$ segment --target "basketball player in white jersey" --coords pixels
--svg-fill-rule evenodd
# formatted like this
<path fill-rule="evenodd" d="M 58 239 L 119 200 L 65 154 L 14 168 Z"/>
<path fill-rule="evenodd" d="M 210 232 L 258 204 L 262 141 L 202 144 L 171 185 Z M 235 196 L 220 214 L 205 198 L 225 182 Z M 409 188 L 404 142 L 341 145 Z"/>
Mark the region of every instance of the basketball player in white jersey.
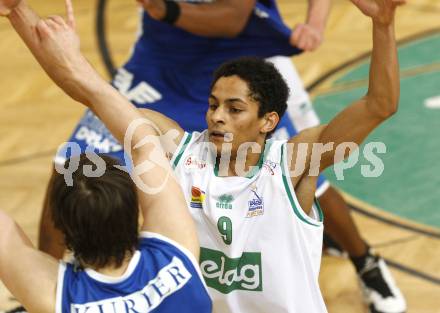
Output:
<path fill-rule="evenodd" d="M 397 110 L 399 91 L 398 67 L 394 34 L 394 10 L 403 0 L 376 1 L 372 0 L 355 0 L 354 2 L 364 14 L 371 17 L 373 22 L 373 48 L 369 89 L 366 95 L 346 108 L 328 124 L 305 130 L 287 142 L 267 140 L 267 135 L 273 132 L 286 108 L 288 90 L 280 75 L 270 64 L 254 59 L 238 60 L 224 65 L 216 73 L 210 96 L 207 116 L 208 128 L 205 132 L 189 134 L 178 128 L 180 143 L 172 158 L 172 165 L 186 195 L 187 201 L 198 227 L 201 250 L 202 268 L 214 301 L 214 311 L 222 312 L 326 312 L 319 289 L 318 280 L 322 233 L 322 216 L 318 207 L 313 205 L 317 174 L 335 162 L 337 146 L 346 142 L 361 143 L 368 134 Z M 84 59 L 71 39 L 72 29 L 53 25 L 57 31 L 64 33 L 66 37 L 44 37 L 43 44 L 33 53 L 39 53 L 39 61 L 52 78 L 73 98 L 84 103 L 93 103 L 97 94 L 112 94 L 103 80 L 97 78 L 96 73 Z M 325 145 L 328 149 L 317 160 L 311 149 L 302 152 L 300 143 Z M 153 111 L 143 110 L 165 132 L 170 121 Z M 292 174 L 298 158 L 305 158 L 305 170 Z M 242 151 L 253 150 L 240 159 Z"/>
<path fill-rule="evenodd" d="M 284 24 L 279 14 L 267 14 L 265 27 L 257 29 L 253 19 L 256 14 L 263 16 L 262 12 L 269 8 L 276 12 L 277 0 L 208 0 L 200 1 L 186 0 L 173 3 L 162 0 L 140 0 L 147 14 L 143 13 L 141 33 L 133 49 L 134 52 L 122 70 L 133 74 L 134 80 L 131 90 L 135 90 L 139 80 L 154 87 L 162 94 L 162 99 L 151 104 L 144 104 L 175 120 L 188 132 L 195 130 L 199 131 L 205 128 L 203 107 L 209 92 L 198 92 L 194 85 L 201 86 L 211 80 L 208 74 L 212 72 L 217 65 L 204 65 L 213 63 L 219 53 L 230 59 L 243 55 L 265 57 L 276 66 L 292 91 L 287 101 L 288 107 L 274 134 L 276 138 L 283 139 L 292 137 L 305 128 L 314 127 L 320 124 L 319 118 L 314 110 L 309 96 L 291 58 L 282 53 L 283 42 L 265 43 L 267 35 L 277 37 L 277 34 L 269 31 L 276 26 L 270 24 L 269 20 L 279 25 Z M 325 230 L 324 243 L 331 248 L 332 238 L 346 251 L 356 270 L 365 303 L 374 311 L 385 313 L 404 311 L 405 301 L 383 259 L 374 253 L 362 238 L 350 214 L 350 209 L 338 191 L 329 184 L 323 175 L 319 175 L 317 183 L 316 196 L 323 209 Z M 286 42 L 290 38 L 290 44 L 306 52 L 316 50 L 322 42 L 330 6 L 330 0 L 308 0 L 307 15 L 304 23 L 296 24 L 290 32 L 286 31 Z M 180 79 L 176 81 L 189 81 L 188 85 L 183 84 L 167 83 L 168 89 L 161 89 L 157 79 L 145 74 L 153 68 L 165 77 L 169 76 L 166 70 L 161 70 L 160 61 L 171 65 L 176 77 L 188 75 L 188 79 Z M 190 63 L 193 58 L 198 58 L 197 69 L 203 69 L 204 75 L 200 76 L 181 68 L 181 64 Z M 181 113 L 173 115 L 173 110 L 180 111 L 188 100 L 188 117 Z M 256 46 L 252 49 L 248 49 L 248 41 L 264 43 L 263 47 Z M 229 51 L 222 50 L 222 42 L 229 40 Z M 160 59 L 156 60 L 155 55 L 146 51 L 156 52 L 161 49 Z M 173 101 L 172 97 L 174 93 L 186 95 Z M 144 45 L 153 45 L 154 49 L 144 49 Z M 125 75 L 118 73 L 115 82 Z M 218 49 L 209 49 L 213 44 L 218 45 Z M 141 106 L 136 100 L 131 100 L 136 106 Z M 199 54 L 207 49 L 210 53 Z M 278 47 L 278 54 L 273 53 Z M 166 107 L 171 104 L 172 110 Z"/>

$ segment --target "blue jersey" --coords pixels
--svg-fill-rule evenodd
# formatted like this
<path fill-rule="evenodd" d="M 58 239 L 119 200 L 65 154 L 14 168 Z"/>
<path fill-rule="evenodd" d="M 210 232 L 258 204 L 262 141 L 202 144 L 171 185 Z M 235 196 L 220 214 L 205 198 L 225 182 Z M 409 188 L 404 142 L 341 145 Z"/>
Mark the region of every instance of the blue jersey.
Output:
<path fill-rule="evenodd" d="M 265 58 L 277 55 L 291 56 L 300 52 L 300 50 L 290 45 L 289 40 L 292 31 L 283 22 L 276 4 L 275 0 L 259 0 L 256 4 L 244 28 L 238 36 L 233 38 L 209 37 L 195 35 L 177 27 L 153 19 L 144 11 L 142 18 L 142 33 L 135 46 L 133 54 L 126 66 L 130 69 L 154 65 L 155 66 L 172 68 L 181 67 L 209 67 L 213 69 L 225 61 L 242 56 L 253 56 Z M 213 2 L 211 1 L 187 1 L 183 2 Z"/>
<path fill-rule="evenodd" d="M 212 304 L 203 281 L 197 262 L 190 252 L 176 243 L 160 235 L 145 232 L 141 234 L 139 247 L 132 258 L 125 273 L 119 277 L 112 277 L 104 275 L 90 269 L 81 270 L 72 263 L 61 263 L 58 278 L 56 313 L 115 313 L 124 312 L 141 313 L 152 312 L 207 313 L 212 311 Z"/>
<path fill-rule="evenodd" d="M 178 122 L 186 132 L 201 131 L 206 128 L 205 116 L 213 73 L 217 67 L 229 60 L 245 56 L 251 56 L 265 58 L 281 55 L 289 56 L 302 52 L 297 48 L 293 47 L 289 41 L 292 31 L 283 23 L 275 1 L 271 0 L 257 2 L 242 32 L 235 38 L 208 37 L 198 36 L 177 27 L 152 19 L 145 11 L 142 15 L 142 32 L 134 47 L 132 56 L 114 78 L 113 85 L 133 103 L 138 107 L 144 107 L 157 111 Z M 291 124 L 286 116 L 281 122 L 280 127 L 290 128 L 286 124 Z M 288 133 L 296 134 L 291 126 Z M 189 2 L 201 2 L 199 1 L 185 1 Z"/>

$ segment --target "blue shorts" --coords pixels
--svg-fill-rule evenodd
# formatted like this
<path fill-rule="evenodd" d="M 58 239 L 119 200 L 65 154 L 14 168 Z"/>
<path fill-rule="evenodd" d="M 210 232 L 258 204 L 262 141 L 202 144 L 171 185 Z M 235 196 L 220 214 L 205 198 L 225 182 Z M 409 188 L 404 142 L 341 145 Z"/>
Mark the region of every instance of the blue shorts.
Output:
<path fill-rule="evenodd" d="M 142 70 L 127 68 L 120 69 L 111 84 L 116 88 L 137 107 L 155 110 L 178 122 L 185 131 L 191 132 L 206 129 L 205 115 L 207 108 L 207 98 L 209 94 L 211 81 L 206 80 L 206 77 L 211 77 L 204 68 L 188 68 L 185 77 L 175 74 L 182 72 L 168 69 L 160 69 L 156 67 Z M 98 153 L 107 154 L 119 160 L 121 164 L 125 164 L 124 153 L 121 146 L 104 125 L 89 109 L 84 114 L 67 143 L 58 151 L 55 162 L 61 164 L 72 155 L 76 155 L 90 149 Z M 288 138 L 298 134 L 296 129 L 286 113 L 281 120 L 277 130 Z M 318 179 L 317 197 L 327 188 L 328 184 L 324 176 L 320 175 Z"/>

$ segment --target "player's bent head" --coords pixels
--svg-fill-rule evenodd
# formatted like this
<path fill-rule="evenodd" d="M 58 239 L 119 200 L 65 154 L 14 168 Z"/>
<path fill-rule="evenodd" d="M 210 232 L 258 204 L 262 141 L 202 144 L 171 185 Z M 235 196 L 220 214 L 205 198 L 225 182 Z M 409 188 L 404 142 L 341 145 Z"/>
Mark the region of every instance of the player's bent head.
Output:
<path fill-rule="evenodd" d="M 250 97 L 259 103 L 258 117 L 261 118 L 267 113 L 275 111 L 281 119 L 287 108 L 287 101 L 289 94 L 289 88 L 281 75 L 272 63 L 260 58 L 252 57 L 244 57 L 232 60 L 221 65 L 213 74 L 213 81 L 211 85 L 211 90 L 219 79 L 223 77 L 238 76 L 247 83 L 250 93 Z"/>
<path fill-rule="evenodd" d="M 97 165 L 85 156 L 81 154 L 78 169 L 73 174 L 73 185 L 68 187 L 62 174 L 55 173 L 51 181 L 50 204 L 51 212 L 55 227 L 61 230 L 64 235 L 66 245 L 74 254 L 77 260 L 86 265 L 100 268 L 109 265 L 120 266 L 126 257 L 130 256 L 134 251 L 138 242 L 138 218 L 139 214 L 138 201 L 135 186 L 129 174 L 115 167 L 120 164 L 114 159 L 104 155 L 98 155 L 105 163 L 105 171 L 98 177 L 91 177 L 84 174 L 97 170 Z"/>

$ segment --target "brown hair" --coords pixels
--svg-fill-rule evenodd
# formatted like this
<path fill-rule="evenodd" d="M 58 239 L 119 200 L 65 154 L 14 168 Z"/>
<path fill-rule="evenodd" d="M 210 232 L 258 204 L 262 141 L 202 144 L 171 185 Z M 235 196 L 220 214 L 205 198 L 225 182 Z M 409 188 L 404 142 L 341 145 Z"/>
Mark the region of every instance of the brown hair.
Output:
<path fill-rule="evenodd" d="M 73 252 L 76 259 L 82 263 L 99 268 L 109 265 L 120 266 L 127 254 L 132 254 L 138 243 L 138 218 L 139 212 L 137 195 L 135 186 L 128 173 L 115 167 L 119 162 L 105 155 L 99 155 L 105 163 L 105 173 L 99 177 L 87 177 L 82 169 L 86 166 L 96 169 L 97 165 L 83 154 L 75 160 L 79 160 L 79 167 L 73 174 L 73 186 L 67 186 L 63 175 L 55 172 L 51 182 L 49 203 L 53 220 L 56 228 L 60 229 L 64 235 L 66 246 Z"/>

